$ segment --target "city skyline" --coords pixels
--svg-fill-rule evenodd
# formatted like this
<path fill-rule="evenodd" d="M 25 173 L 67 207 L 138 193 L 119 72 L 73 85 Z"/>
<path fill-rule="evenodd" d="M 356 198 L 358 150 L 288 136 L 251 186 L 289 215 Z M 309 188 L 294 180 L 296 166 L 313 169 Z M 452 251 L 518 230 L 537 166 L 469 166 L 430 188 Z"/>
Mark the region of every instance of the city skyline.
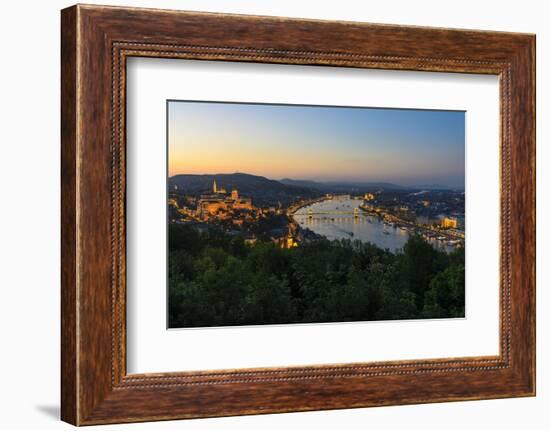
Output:
<path fill-rule="evenodd" d="M 168 173 L 170 177 L 179 174 L 216 174 L 240 172 L 279 180 L 285 178 L 323 182 L 389 182 L 403 186 L 436 185 L 464 189 L 465 159 L 465 113 L 461 111 L 449 111 L 373 108 L 178 101 L 168 101 L 168 138 L 169 152 Z"/>

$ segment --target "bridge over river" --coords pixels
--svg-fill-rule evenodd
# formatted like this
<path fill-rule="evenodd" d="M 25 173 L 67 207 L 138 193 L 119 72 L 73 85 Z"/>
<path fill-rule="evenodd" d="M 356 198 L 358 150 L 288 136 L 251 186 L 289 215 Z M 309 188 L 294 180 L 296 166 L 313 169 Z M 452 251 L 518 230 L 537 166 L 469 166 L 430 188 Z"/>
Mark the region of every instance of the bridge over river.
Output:
<path fill-rule="evenodd" d="M 411 221 L 404 220 L 388 213 L 383 214 L 371 213 L 361 208 L 360 200 L 351 198 L 346 200 L 333 198 L 328 196 L 311 201 L 302 201 L 287 210 L 287 214 L 300 226 L 308 229 L 331 240 L 336 239 L 351 238 L 373 243 L 382 248 L 387 248 L 393 251 L 401 249 L 412 234 L 421 234 L 435 247 L 449 251 L 455 248 L 455 245 L 463 243 L 463 239 L 457 237 L 451 232 L 431 227 L 419 225 Z"/>
<path fill-rule="evenodd" d="M 339 202 L 345 200 L 352 200 L 349 195 L 328 195 L 319 198 L 298 202 L 290 206 L 287 211 L 287 214 L 291 216 L 295 215 L 304 215 L 297 213 L 300 209 L 308 207 L 307 214 L 308 216 L 323 215 L 353 215 L 357 217 L 360 215 L 359 208 L 351 208 L 348 210 L 340 210 L 337 208 L 333 210 L 325 209 L 318 209 L 314 211 L 311 206 L 317 203 L 328 201 L 334 201 Z"/>
<path fill-rule="evenodd" d="M 345 211 L 347 210 L 319 210 L 313 211 L 312 207 L 307 209 L 307 215 L 310 219 L 318 215 L 352 215 L 356 218 L 358 218 L 360 214 L 360 209 L 356 207 L 351 210 Z"/>

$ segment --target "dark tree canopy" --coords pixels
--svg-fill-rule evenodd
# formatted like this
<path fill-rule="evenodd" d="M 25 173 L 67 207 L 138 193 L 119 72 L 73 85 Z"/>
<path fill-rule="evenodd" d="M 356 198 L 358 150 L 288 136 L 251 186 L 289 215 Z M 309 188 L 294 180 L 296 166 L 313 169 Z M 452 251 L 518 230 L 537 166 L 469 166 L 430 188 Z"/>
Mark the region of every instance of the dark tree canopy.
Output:
<path fill-rule="evenodd" d="M 449 255 L 435 249 L 418 236 L 411 237 L 401 252 L 394 254 L 369 243 L 346 240 L 319 240 L 290 249 L 282 249 L 270 242 L 259 242 L 253 246 L 247 246 L 242 239 L 212 228 L 202 233 L 190 226 L 173 224 L 169 228 L 169 327 L 186 327 L 357 321 L 453 317 L 464 317 L 464 251 L 460 248 Z"/>

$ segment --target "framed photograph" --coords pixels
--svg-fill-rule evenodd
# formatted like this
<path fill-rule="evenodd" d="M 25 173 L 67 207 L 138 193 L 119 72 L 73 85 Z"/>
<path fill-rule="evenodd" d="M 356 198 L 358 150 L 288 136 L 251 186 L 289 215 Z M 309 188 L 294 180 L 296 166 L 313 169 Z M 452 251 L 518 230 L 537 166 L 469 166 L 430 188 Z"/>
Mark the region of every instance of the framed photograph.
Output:
<path fill-rule="evenodd" d="M 62 398 L 61 419 L 76 425 L 83 425 L 528 396 L 535 393 L 535 35 L 81 5 L 62 10 Z"/>

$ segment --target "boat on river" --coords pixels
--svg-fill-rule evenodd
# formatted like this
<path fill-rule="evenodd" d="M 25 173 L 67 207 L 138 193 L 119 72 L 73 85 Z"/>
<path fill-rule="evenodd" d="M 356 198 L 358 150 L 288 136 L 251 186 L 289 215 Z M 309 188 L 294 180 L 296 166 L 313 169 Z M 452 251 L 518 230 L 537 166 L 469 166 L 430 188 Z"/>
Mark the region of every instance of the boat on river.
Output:
<path fill-rule="evenodd" d="M 463 245 L 463 239 L 460 243 L 452 244 L 448 241 L 458 239 L 426 228 L 420 229 L 411 223 L 401 222 L 397 219 L 384 217 L 385 216 L 352 204 L 346 200 L 332 199 L 306 205 L 297 213 L 292 214 L 302 230 L 308 229 L 312 231 L 311 238 L 320 238 L 324 237 L 330 240 L 343 239 L 354 241 L 370 242 L 381 248 L 395 252 L 403 248 L 410 236 L 416 232 L 427 240 L 435 247 L 451 250 L 455 247 Z M 355 217 L 350 208 L 359 208 L 360 217 Z M 444 236 L 444 241 L 437 240 L 439 236 Z M 350 222 L 354 222 L 353 232 L 350 226 Z M 308 216 L 309 208 L 314 215 Z"/>

